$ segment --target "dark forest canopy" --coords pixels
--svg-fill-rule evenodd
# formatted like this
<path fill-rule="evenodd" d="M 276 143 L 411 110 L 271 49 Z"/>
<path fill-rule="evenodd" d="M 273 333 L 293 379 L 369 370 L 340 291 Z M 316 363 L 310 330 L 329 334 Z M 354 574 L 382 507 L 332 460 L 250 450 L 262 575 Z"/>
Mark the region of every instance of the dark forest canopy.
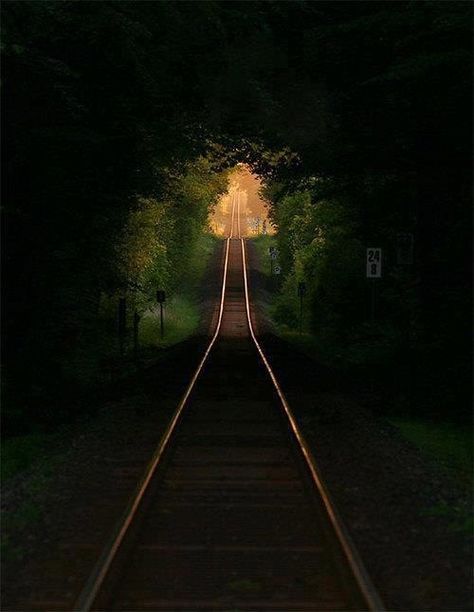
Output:
<path fill-rule="evenodd" d="M 53 389 L 74 346 L 90 342 L 84 330 L 93 327 L 101 294 L 117 295 L 136 281 L 147 291 L 146 281 L 125 277 L 116 250 L 133 212 L 161 231 L 169 253 L 166 265 L 181 271 L 179 244 L 203 229 L 207 211 L 226 183 L 220 172 L 240 161 L 248 162 L 266 181 L 284 248 L 300 200 L 317 211 L 315 224 L 340 229 L 349 242 L 355 238 L 364 246 L 374 240 L 393 252 L 397 232 L 411 232 L 415 238 L 415 265 L 409 273 L 393 268 L 386 298 L 393 326 L 408 320 L 418 358 L 427 358 L 436 378 L 443 371 L 447 381 L 459 380 L 459 390 L 469 385 L 471 135 L 472 79 L 472 4 L 467 2 L 271 2 L 46 2 L 3 2 L 3 57 L 4 325 L 7 392 L 15 393 L 19 387 L 36 390 L 41 399 L 62 392 Z M 351 317 L 347 294 L 361 300 L 363 290 L 350 274 L 336 291 L 322 284 L 314 294 L 314 309 L 319 302 L 339 320 L 315 317 L 315 322 L 336 328 L 342 345 Z M 197 208 L 191 183 L 204 185 Z M 451 390 L 450 408 L 467 397 Z M 295 264 L 295 253 L 287 249 L 286 272 Z M 36 404 L 31 398 L 22 400 L 34 411 Z M 287 198 L 295 198 L 296 208 L 292 213 Z M 164 212 L 173 224 L 163 227 Z M 425 390 L 435 382 L 424 377 Z"/>

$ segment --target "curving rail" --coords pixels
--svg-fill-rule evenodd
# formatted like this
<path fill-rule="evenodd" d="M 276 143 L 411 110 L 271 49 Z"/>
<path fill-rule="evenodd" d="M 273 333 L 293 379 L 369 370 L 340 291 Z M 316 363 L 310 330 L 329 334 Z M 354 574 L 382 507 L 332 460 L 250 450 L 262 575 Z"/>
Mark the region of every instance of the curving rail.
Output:
<path fill-rule="evenodd" d="M 354 600 L 351 606 L 343 609 L 365 609 L 375 611 L 384 611 L 383 605 L 332 500 L 309 447 L 302 434 L 266 355 L 255 334 L 252 319 L 247 272 L 247 258 L 245 240 L 242 236 L 241 223 L 240 194 L 234 191 L 232 206 L 229 236 L 226 240 L 219 313 L 215 331 L 156 450 L 128 507 L 96 565 L 73 609 L 83 612 L 99 609 L 106 609 L 101 598 L 112 570 L 126 547 L 124 543 L 130 535 L 132 525 L 140 513 L 140 509 L 172 442 L 176 438 L 185 408 L 208 361 L 221 332 L 226 306 L 226 293 L 228 286 L 230 253 L 232 248 L 233 266 L 237 265 L 237 256 L 240 256 L 246 321 L 250 337 L 277 396 L 295 447 L 299 453 L 325 513 L 334 542 L 330 545 L 338 549 L 338 554 L 345 559 L 348 574 L 353 583 Z M 225 605 L 210 601 L 204 602 L 200 607 L 191 602 L 182 602 L 175 608 L 172 601 L 163 604 L 155 603 L 156 607 L 144 607 L 143 609 L 230 609 Z M 315 609 L 324 609 L 320 607 L 311 608 L 311 602 L 298 604 L 302 607 L 290 608 L 282 601 L 278 610 Z M 249 603 L 251 609 L 275 609 L 271 603 L 267 606 L 256 601 Z M 126 609 L 142 609 L 141 606 Z M 325 525 L 322 530 L 329 531 Z"/>

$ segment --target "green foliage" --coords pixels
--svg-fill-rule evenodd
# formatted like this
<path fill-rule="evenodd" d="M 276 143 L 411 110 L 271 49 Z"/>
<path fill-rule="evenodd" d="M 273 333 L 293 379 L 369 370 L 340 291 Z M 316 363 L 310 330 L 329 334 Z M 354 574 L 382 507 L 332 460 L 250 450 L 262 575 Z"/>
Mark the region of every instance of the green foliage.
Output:
<path fill-rule="evenodd" d="M 268 278 L 271 278 L 271 262 L 269 256 L 269 248 L 277 246 L 276 238 L 272 235 L 266 234 L 262 234 L 252 239 L 252 242 L 255 247 L 257 254 L 257 259 L 256 264 L 257 270 Z"/>
<path fill-rule="evenodd" d="M 170 206 L 150 198 L 138 198 L 135 208 L 130 211 L 127 221 L 117 248 L 117 255 L 119 274 L 123 281 L 124 287 L 137 294 L 136 307 L 140 306 L 143 299 L 143 294 L 150 296 L 154 287 L 168 287 L 171 270 L 171 263 L 169 259 L 167 247 L 173 237 L 173 219 L 169 211 Z"/>
<path fill-rule="evenodd" d="M 12 438 L 3 442 L 1 449 L 1 475 L 3 481 L 26 469 L 47 447 L 51 437 L 39 434 L 32 434 L 25 436 Z"/>
<path fill-rule="evenodd" d="M 122 291 L 131 296 L 133 307 L 140 311 L 153 303 L 156 289 L 160 288 L 168 291 L 181 290 L 184 280 L 190 276 L 189 266 L 196 267 L 196 261 L 203 261 L 203 234 L 207 229 L 209 215 L 219 196 L 227 190 L 227 172 L 214 172 L 210 160 L 200 157 L 184 166 L 179 172 L 162 169 L 162 177 L 165 183 L 163 200 L 159 201 L 154 198 L 138 197 L 133 208 L 129 212 L 127 220 L 117 245 L 117 265 Z"/>
<path fill-rule="evenodd" d="M 446 422 L 438 422 L 426 419 L 397 417 L 391 420 L 402 436 L 416 446 L 427 458 L 437 461 L 455 482 L 471 493 L 473 481 L 472 467 L 473 461 L 473 446 L 472 433 L 469 427 Z M 465 533 L 470 538 L 472 534 L 473 524 L 472 508 L 441 501 L 435 505 L 422 510 L 423 515 L 443 517 L 449 521 L 449 530 Z"/>
<path fill-rule="evenodd" d="M 36 340 L 35 350 L 40 353 L 43 343 L 49 343 L 54 349 L 32 372 L 34 383 L 27 385 L 24 396 L 11 384 L 11 392 L 17 396 L 9 398 L 8 424 L 22 432 L 26 422 L 65 420 L 71 419 L 71 409 L 55 406 L 54 399 L 60 400 L 65 387 L 80 395 L 97 385 L 107 383 L 115 370 L 119 347 L 117 332 L 117 313 L 119 297 L 125 297 L 127 304 L 127 325 L 126 350 L 132 350 L 132 331 L 134 312 L 141 317 L 140 341 L 144 345 L 167 346 L 183 339 L 196 329 L 199 317 L 195 290 L 214 245 L 213 239 L 206 234 L 209 214 L 219 197 L 227 189 L 227 171 L 214 170 L 210 160 L 200 157 L 172 171 L 166 168 L 160 168 L 162 198 L 137 196 L 131 200 L 127 214 L 122 216 L 123 227 L 115 227 L 110 239 L 114 248 L 107 248 L 106 264 L 109 275 L 105 284 L 96 277 L 86 279 L 83 275 L 86 271 L 67 279 L 60 300 L 68 305 L 68 297 L 78 296 L 80 286 L 88 286 L 90 299 L 83 300 L 64 317 L 58 320 L 59 313 L 53 313 L 58 327 L 48 326 L 48 320 L 41 322 L 41 336 Z M 167 293 L 167 330 L 165 342 L 157 341 L 156 289 L 164 289 Z M 47 379 L 53 368 L 60 373 L 54 384 Z M 49 406 L 35 414 L 37 408 L 46 398 Z M 62 341 L 65 327 L 68 331 L 67 344 Z M 36 389 L 36 398 L 32 401 L 31 388 Z"/>
<path fill-rule="evenodd" d="M 449 525 L 448 529 L 451 531 L 460 532 L 464 533 L 469 540 L 472 538 L 472 534 L 474 527 L 474 518 L 472 515 L 472 509 L 451 505 L 445 502 L 442 502 L 423 511 L 423 515 L 443 517 L 449 521 Z"/>
<path fill-rule="evenodd" d="M 4 326 L 5 394 L 15 422 L 40 419 L 45 412 L 57 412 L 65 395 L 79 390 L 78 377 L 93 381 L 106 347 L 114 345 L 116 299 L 125 293 L 132 308 L 148 309 L 156 284 L 178 293 L 194 242 L 205 225 L 207 212 L 226 179 L 219 171 L 243 160 L 267 178 L 280 230 L 281 258 L 286 279 L 279 305 L 281 317 L 295 324 L 294 284 L 304 276 L 309 285 L 307 328 L 350 361 L 372 361 L 380 345 L 390 363 L 417 362 L 414 388 L 407 391 L 417 406 L 435 404 L 438 411 L 465 413 L 470 388 L 469 345 L 466 323 L 470 318 L 470 240 L 472 76 L 472 4 L 465 2 L 115 2 L 43 2 L 3 2 L 2 29 L 4 140 L 4 250 Z M 388 266 L 380 294 L 381 321 L 373 328 L 366 313 L 367 297 L 360 277 L 361 253 L 373 241 L 386 249 Z M 415 234 L 415 264 L 407 271 L 393 265 L 397 231 Z M 405 344 L 405 355 L 396 359 L 395 344 Z"/>
<path fill-rule="evenodd" d="M 179 342 L 190 336 L 196 329 L 199 323 L 199 313 L 195 303 L 188 297 L 178 295 L 173 297 L 166 305 L 164 309 L 165 337 L 161 340 L 160 333 L 160 318 L 159 307 L 154 307 L 146 311 L 140 323 L 139 341 L 141 346 L 166 347 Z"/>
<path fill-rule="evenodd" d="M 414 418 L 396 418 L 391 421 L 400 431 L 403 436 L 422 450 L 428 456 L 435 459 L 448 468 L 462 481 L 469 486 L 472 480 L 473 442 L 471 432 L 468 427 L 446 422 L 431 421 Z"/>
<path fill-rule="evenodd" d="M 65 442 L 69 441 L 68 431 L 64 429 L 57 432 L 48 434 L 42 433 L 33 433 L 28 435 L 12 437 L 2 441 L 1 450 L 1 477 L 3 483 L 26 471 L 30 470 L 26 481 L 20 478 L 21 488 L 21 502 L 11 511 L 3 513 L 2 522 L 1 552 L 4 562 L 10 559 L 23 560 L 28 554 L 28 549 L 12 544 L 15 540 L 12 535 L 26 527 L 30 529 L 41 519 L 43 509 L 38 502 L 38 494 L 43 494 L 48 488 L 52 476 L 63 456 L 65 451 Z"/>
<path fill-rule="evenodd" d="M 400 187 L 392 177 L 367 180 L 364 184 L 330 185 L 330 181 L 311 181 L 305 191 L 283 189 L 282 183 L 267 183 L 266 195 L 273 198 L 271 215 L 278 230 L 277 240 L 285 276 L 271 312 L 282 333 L 290 332 L 298 327 L 300 306 L 297 294 L 298 282 L 305 281 L 307 288 L 303 312 L 303 331 L 313 335 L 320 356 L 331 363 L 366 378 L 370 369 L 370 379 L 386 392 L 389 399 L 417 405 L 417 410 L 446 414 L 453 409 L 460 418 L 465 418 L 468 403 L 467 378 L 463 360 L 456 354 L 455 364 L 440 351 L 442 346 L 453 355 L 453 345 L 463 342 L 456 321 L 445 318 L 438 328 L 432 328 L 434 304 L 426 305 L 415 254 L 414 265 L 406 266 L 397 263 L 397 235 L 404 231 L 405 212 L 392 207 L 390 200 Z M 383 248 L 383 279 L 373 282 L 365 278 L 366 247 L 376 245 Z M 449 383 L 450 373 L 455 369 L 462 372 L 462 384 L 455 388 Z M 446 305 L 454 296 L 444 289 L 445 293 L 437 298 Z M 460 300 L 460 287 L 456 293 Z"/>
<path fill-rule="evenodd" d="M 158 306 L 151 306 L 145 312 L 140 322 L 139 339 L 140 345 L 144 347 L 165 347 L 180 342 L 197 331 L 201 317 L 199 305 L 200 286 L 208 261 L 214 253 L 219 241 L 212 234 L 201 234 L 196 241 L 193 251 L 189 255 L 186 272 L 180 284 L 179 289 L 166 303 L 164 308 L 165 336 L 162 340 L 160 334 L 160 311 Z"/>
<path fill-rule="evenodd" d="M 208 230 L 208 218 L 219 197 L 227 191 L 228 178 L 228 171 L 216 171 L 210 160 L 203 157 L 200 157 L 188 164 L 180 175 L 168 171 L 168 184 L 167 188 L 171 205 L 170 213 L 174 219 L 173 226 L 173 238 L 169 245 L 168 251 L 172 266 L 173 274 L 170 283 L 171 287 L 179 286 L 188 273 L 188 267 L 193 260 L 195 252 L 203 233 Z"/>
<path fill-rule="evenodd" d="M 361 269 L 363 258 L 363 248 L 357 237 L 356 225 L 347 210 L 337 201 L 324 200 L 312 202 L 310 192 L 304 191 L 285 196 L 279 201 L 273 213 L 274 222 L 279 229 L 278 242 L 286 276 L 276 307 L 276 318 L 282 323 L 295 326 L 299 315 L 298 282 L 305 282 L 308 290 L 305 300 L 305 329 L 318 331 L 320 336 L 324 334 L 334 340 L 335 333 L 346 333 L 360 318 L 357 308 L 357 293 L 363 291 Z"/>

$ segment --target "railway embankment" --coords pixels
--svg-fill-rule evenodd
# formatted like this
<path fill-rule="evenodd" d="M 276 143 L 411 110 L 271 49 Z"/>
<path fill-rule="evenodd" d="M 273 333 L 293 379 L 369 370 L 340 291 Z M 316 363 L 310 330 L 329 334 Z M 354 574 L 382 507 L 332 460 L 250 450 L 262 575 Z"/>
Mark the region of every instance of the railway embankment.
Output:
<path fill-rule="evenodd" d="M 397 429 L 370 407 L 361 403 L 337 373 L 277 337 L 259 318 L 258 306 L 253 313 L 260 322 L 261 339 L 299 422 L 309 442 L 332 495 L 351 533 L 367 567 L 389 610 L 430 610 L 463 611 L 472 609 L 470 583 L 472 562 L 470 541 L 463 522 L 470 507 L 469 491 L 401 435 Z M 24 610 L 25 593 L 50 592 L 52 597 L 44 605 L 53 610 L 58 578 L 67 575 L 67 586 L 72 598 L 90 571 L 92 549 L 106 542 L 110 528 L 120 515 L 160 437 L 202 349 L 202 337 L 198 336 L 170 350 L 169 358 L 150 365 L 117 387 L 115 395 L 102 402 L 95 414 L 68 428 L 56 439 L 56 447 L 5 484 L 2 501 L 4 512 L 4 610 Z M 202 331 L 210 326 L 214 312 L 212 293 L 220 284 L 211 282 L 219 269 L 223 253 L 216 251 L 202 300 Z M 260 280 L 251 272 L 250 279 L 255 304 L 259 303 Z M 250 247 L 251 268 L 255 267 L 255 255 Z M 104 495 L 117 503 L 101 503 Z M 78 542 L 82 543 L 82 554 L 77 554 Z"/>
<path fill-rule="evenodd" d="M 459 468 L 450 464 L 446 453 L 430 454 L 424 445 L 419 446 L 408 439 L 392 422 L 376 394 L 367 393 L 366 385 L 357 386 L 342 373 L 324 364 L 315 351 L 310 355 L 278 335 L 278 329 L 270 318 L 273 282 L 262 271 L 265 267 L 259 259 L 259 251 L 250 243 L 249 250 L 255 319 L 261 335 L 261 340 L 301 427 L 308 441 L 338 508 L 347 524 L 372 578 L 389 610 L 430 610 L 463 611 L 472 610 L 472 489 L 469 482 L 470 471 L 465 462 Z"/>
<path fill-rule="evenodd" d="M 91 551 L 102 549 L 115 523 L 121 515 L 179 401 L 186 383 L 198 363 L 207 339 L 208 330 L 212 326 L 219 294 L 222 257 L 222 243 L 218 242 L 203 274 L 200 288 L 194 288 L 193 298 L 200 322 L 192 337 L 166 348 L 147 349 L 141 356 L 141 366 L 137 368 L 133 360 L 128 364 L 129 374 L 116 379 L 113 384 L 91 399 L 94 403 L 80 418 L 38 438 L 34 445 L 29 444 L 28 457 L 23 457 L 26 451 L 14 453 L 15 463 L 2 483 L 2 609 L 27 611 L 27 596 L 40 592 L 50 592 L 51 598 L 45 605 L 54 608 L 54 594 L 63 589 L 59 583 L 66 573 L 68 589 L 72 602 L 92 569 Z M 104 503 L 104 498 L 116 500 L 114 504 Z M 65 398 L 64 402 L 73 402 L 76 398 Z"/>

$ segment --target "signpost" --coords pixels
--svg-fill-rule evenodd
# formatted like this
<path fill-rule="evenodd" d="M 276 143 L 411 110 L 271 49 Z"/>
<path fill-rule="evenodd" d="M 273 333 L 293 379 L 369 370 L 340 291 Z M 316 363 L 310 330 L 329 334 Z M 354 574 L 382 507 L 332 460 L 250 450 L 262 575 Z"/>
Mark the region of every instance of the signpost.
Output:
<path fill-rule="evenodd" d="M 368 279 L 372 279 L 371 284 L 371 315 L 372 321 L 375 321 L 376 315 L 376 302 L 377 298 L 376 291 L 376 279 L 380 279 L 382 276 L 382 248 L 367 248 L 366 267 L 366 276 Z"/>
<path fill-rule="evenodd" d="M 124 347 L 126 331 L 126 298 L 124 297 L 119 298 L 118 311 L 118 325 L 119 345 L 120 355 L 122 356 L 124 352 Z"/>
<path fill-rule="evenodd" d="M 277 259 L 278 255 L 278 251 L 275 246 L 270 246 L 268 250 L 270 258 L 271 270 L 271 275 L 272 277 L 274 273 L 276 273 L 274 269 L 274 261 Z"/>
<path fill-rule="evenodd" d="M 367 278 L 381 278 L 382 274 L 382 248 L 367 248 L 367 252 L 366 273 Z"/>
<path fill-rule="evenodd" d="M 133 324 L 134 322 L 133 331 L 134 353 L 136 358 L 138 357 L 139 339 L 138 341 L 139 328 L 140 316 L 136 310 L 135 309 Z"/>
<path fill-rule="evenodd" d="M 162 340 L 164 336 L 164 326 L 163 307 L 163 303 L 164 303 L 166 299 L 166 295 L 164 291 L 162 290 L 158 290 L 156 294 L 157 301 L 160 305 L 160 335 Z"/>
<path fill-rule="evenodd" d="M 299 330 L 300 334 L 302 333 L 303 323 L 303 300 L 306 293 L 306 283 L 304 282 L 299 282 L 298 285 L 298 295 L 300 299 L 300 307 L 299 326 Z"/>

